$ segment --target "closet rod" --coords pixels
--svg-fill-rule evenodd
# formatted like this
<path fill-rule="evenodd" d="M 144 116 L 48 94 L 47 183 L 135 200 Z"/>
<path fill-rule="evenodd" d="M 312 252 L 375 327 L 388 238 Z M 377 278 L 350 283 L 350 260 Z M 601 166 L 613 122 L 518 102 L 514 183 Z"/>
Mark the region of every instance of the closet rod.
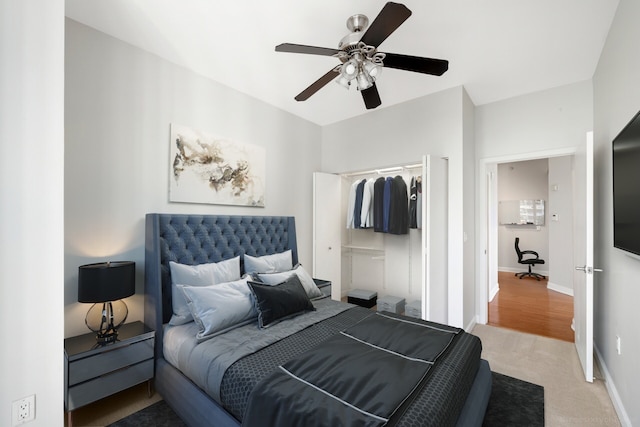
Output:
<path fill-rule="evenodd" d="M 384 168 L 369 170 L 355 172 L 343 174 L 343 175 L 348 177 L 362 175 L 376 174 L 380 175 L 385 174 L 399 172 L 406 170 L 414 169 L 418 168 L 422 168 L 422 164 L 414 164 L 410 165 Z"/>

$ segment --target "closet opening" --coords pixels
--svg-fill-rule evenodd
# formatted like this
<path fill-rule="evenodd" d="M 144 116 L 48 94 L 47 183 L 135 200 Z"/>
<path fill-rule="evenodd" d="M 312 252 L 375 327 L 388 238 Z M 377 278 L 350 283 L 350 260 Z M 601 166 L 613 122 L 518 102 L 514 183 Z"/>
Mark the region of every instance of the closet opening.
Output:
<path fill-rule="evenodd" d="M 447 271 L 446 216 L 447 160 L 425 156 L 422 163 L 414 162 L 398 166 L 386 166 L 337 174 L 314 173 L 314 273 L 315 277 L 332 278 L 332 299 L 344 299 L 350 290 L 359 289 L 376 292 L 379 296 L 393 296 L 403 298 L 406 304 L 414 303 L 421 307 L 421 318 L 439 321 L 446 320 Z M 376 199 L 375 184 L 381 185 L 391 180 L 400 183 L 406 193 L 404 211 L 409 217 L 401 224 L 393 224 L 393 216 L 385 231 L 385 223 L 375 211 L 381 192 Z M 373 205 L 366 192 L 366 188 L 373 193 Z M 327 212 L 326 206 L 341 207 Z M 357 195 L 359 185 L 363 195 Z M 359 202 L 361 209 L 356 210 Z"/>

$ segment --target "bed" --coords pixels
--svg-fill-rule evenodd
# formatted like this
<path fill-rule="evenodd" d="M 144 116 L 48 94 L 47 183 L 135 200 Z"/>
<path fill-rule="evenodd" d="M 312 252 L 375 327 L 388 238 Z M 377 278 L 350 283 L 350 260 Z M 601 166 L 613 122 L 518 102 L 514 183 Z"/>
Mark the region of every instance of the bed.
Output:
<path fill-rule="evenodd" d="M 191 322 L 176 326 L 168 324 L 174 315 L 170 262 L 196 266 L 239 258 L 243 272 L 245 255 L 257 258 L 290 252 L 292 266 L 298 264 L 295 218 L 283 216 L 231 216 L 164 214 L 146 214 L 145 269 L 145 323 L 156 331 L 154 388 L 189 426 L 219 426 L 264 425 L 265 416 L 275 425 L 300 425 L 295 420 L 304 420 L 304 425 L 343 424 L 417 426 L 444 425 L 481 426 L 492 386 L 488 362 L 480 359 L 481 344 L 478 338 L 459 329 L 372 310 L 319 297 L 310 302 L 313 307 L 291 318 L 284 317 L 266 329 L 259 328 L 256 320 L 247 321 L 203 341 L 193 338 L 202 322 Z M 375 356 L 368 363 L 354 362 L 367 368 L 361 371 L 340 362 L 351 357 L 337 352 L 354 345 L 380 349 L 384 356 L 395 358 L 392 363 Z M 405 372 L 408 364 L 423 366 L 423 370 L 394 382 L 398 372 Z M 345 381 L 351 384 L 372 383 L 371 391 L 345 390 Z M 426 330 L 442 342 L 436 349 L 418 334 Z M 325 372 L 315 368 L 323 364 L 341 365 L 343 371 Z M 344 389 L 326 391 L 314 384 L 324 382 Z M 252 283 L 253 298 L 261 298 L 257 291 L 266 288 Z M 350 398 L 372 407 L 372 411 L 360 409 Z M 406 347 L 415 357 L 401 356 Z M 268 312 L 258 310 L 261 323 Z M 390 332 L 384 334 L 370 333 L 385 328 Z M 385 413 L 377 411 L 391 401 Z M 310 401 L 321 402 L 314 407 L 307 407 Z M 224 361 L 214 367 L 212 359 Z M 345 392 L 348 398 L 334 398 Z M 297 391 L 301 386 L 309 396 Z"/>

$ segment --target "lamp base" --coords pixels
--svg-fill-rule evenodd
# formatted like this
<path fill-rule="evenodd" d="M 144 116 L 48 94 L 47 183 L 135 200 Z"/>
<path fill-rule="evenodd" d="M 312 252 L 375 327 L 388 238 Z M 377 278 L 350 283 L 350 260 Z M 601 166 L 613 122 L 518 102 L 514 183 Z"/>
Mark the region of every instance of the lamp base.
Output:
<path fill-rule="evenodd" d="M 116 329 L 111 332 L 105 333 L 97 333 L 96 335 L 96 339 L 97 343 L 102 345 L 110 343 L 117 341 L 118 334 Z"/>
<path fill-rule="evenodd" d="M 117 330 L 125 321 L 128 315 L 128 309 L 125 303 L 121 300 L 93 304 L 87 313 L 85 320 L 87 327 L 92 331 L 96 333 L 96 337 L 97 343 L 102 345 L 117 341 Z"/>

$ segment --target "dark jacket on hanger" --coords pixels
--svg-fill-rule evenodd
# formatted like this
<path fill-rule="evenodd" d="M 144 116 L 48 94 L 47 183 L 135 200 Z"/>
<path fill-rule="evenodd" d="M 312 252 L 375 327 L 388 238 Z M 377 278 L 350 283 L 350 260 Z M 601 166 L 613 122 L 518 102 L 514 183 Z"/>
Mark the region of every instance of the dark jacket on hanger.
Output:
<path fill-rule="evenodd" d="M 379 232 L 383 232 L 384 228 L 383 222 L 384 216 L 384 201 L 385 177 L 380 177 L 375 180 L 374 186 L 374 213 L 373 217 L 374 225 L 374 231 Z"/>
<path fill-rule="evenodd" d="M 410 186 L 409 207 L 409 228 L 418 228 L 417 223 L 417 196 L 418 192 L 417 185 L 417 179 L 415 176 L 411 178 Z"/>
<path fill-rule="evenodd" d="M 392 179 L 391 184 L 389 220 L 389 233 L 399 235 L 408 233 L 409 215 L 408 201 L 407 186 L 404 180 L 401 176 L 397 176 Z"/>
<path fill-rule="evenodd" d="M 384 192 L 383 197 L 383 232 L 389 232 L 389 228 L 391 199 L 391 190 L 393 179 L 392 177 L 387 177 L 385 180 Z"/>

